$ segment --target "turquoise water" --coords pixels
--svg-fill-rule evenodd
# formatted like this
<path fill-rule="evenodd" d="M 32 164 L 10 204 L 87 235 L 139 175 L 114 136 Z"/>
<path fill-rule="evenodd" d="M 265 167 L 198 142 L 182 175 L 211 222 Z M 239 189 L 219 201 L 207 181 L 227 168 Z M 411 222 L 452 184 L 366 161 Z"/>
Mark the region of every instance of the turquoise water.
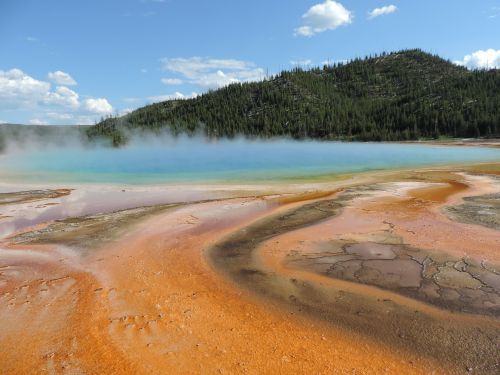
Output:
<path fill-rule="evenodd" d="M 461 147 L 447 147 L 411 144 L 350 143 L 282 140 L 266 141 L 230 140 L 208 141 L 197 139 L 182 138 L 177 140 L 140 142 L 121 149 L 72 147 L 37 149 L 22 149 L 0 155 L 0 179 L 42 183 L 69 182 L 148 184 L 159 183 L 229 181 L 240 182 L 261 182 L 291 178 L 309 177 L 350 172 L 459 163 L 500 161 L 500 149 Z"/>

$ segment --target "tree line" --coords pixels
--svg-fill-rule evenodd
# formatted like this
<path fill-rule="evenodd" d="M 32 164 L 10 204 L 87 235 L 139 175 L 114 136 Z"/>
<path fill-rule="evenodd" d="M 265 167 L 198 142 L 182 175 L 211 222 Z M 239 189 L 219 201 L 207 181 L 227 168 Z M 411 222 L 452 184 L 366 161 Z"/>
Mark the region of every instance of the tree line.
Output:
<path fill-rule="evenodd" d="M 395 141 L 445 137 L 498 137 L 500 133 L 500 70 L 470 71 L 434 55 L 418 50 L 405 50 L 354 60 L 345 64 L 340 63 L 307 70 L 298 67 L 290 71 L 284 71 L 263 81 L 233 84 L 189 100 L 171 100 L 146 106 L 121 117 L 109 117 L 87 130 L 88 137 L 110 137 L 116 146 L 127 141 L 127 130 L 158 131 L 166 128 L 174 134 L 185 133 L 192 134 L 201 132 L 210 137 L 233 137 L 239 135 L 260 137 L 287 136 L 300 139 L 305 138 L 368 141 Z"/>

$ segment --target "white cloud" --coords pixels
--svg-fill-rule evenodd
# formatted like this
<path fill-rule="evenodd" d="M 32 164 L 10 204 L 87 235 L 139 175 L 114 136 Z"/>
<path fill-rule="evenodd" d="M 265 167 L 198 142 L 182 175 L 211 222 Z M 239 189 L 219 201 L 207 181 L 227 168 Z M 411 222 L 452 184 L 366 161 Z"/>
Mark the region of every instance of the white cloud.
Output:
<path fill-rule="evenodd" d="M 195 98 L 199 95 L 195 92 L 193 92 L 189 95 L 186 95 L 180 92 L 174 92 L 176 93 L 165 95 L 151 96 L 146 99 L 151 103 L 154 103 L 161 102 L 169 100 L 178 100 Z"/>
<path fill-rule="evenodd" d="M 303 60 L 291 60 L 290 63 L 291 65 L 298 66 L 308 66 L 312 65 L 312 60 L 310 59 L 305 59 Z"/>
<path fill-rule="evenodd" d="M 351 61 L 347 59 L 333 60 L 328 59 L 321 62 L 321 65 L 325 66 L 332 66 L 336 64 L 346 64 L 350 62 Z"/>
<path fill-rule="evenodd" d="M 218 59 L 195 57 L 189 58 L 166 58 L 162 59 L 163 67 L 164 70 L 180 74 L 186 79 L 188 83 L 193 84 L 207 88 L 217 88 L 225 86 L 232 83 L 254 81 L 262 80 L 265 75 L 263 69 L 250 62 L 232 59 Z"/>
<path fill-rule="evenodd" d="M 240 82 L 240 80 L 233 75 L 235 74 L 226 74 L 221 70 L 216 71 L 216 72 L 204 75 L 198 79 L 197 84 L 204 87 L 221 87 L 226 86 L 230 84 Z"/>
<path fill-rule="evenodd" d="M 28 122 L 32 125 L 48 125 L 48 122 L 43 120 L 41 120 L 37 118 L 33 119 L 32 119 Z"/>
<path fill-rule="evenodd" d="M 6 124 L 7 122 L 3 120 L 0 120 L 0 124 Z"/>
<path fill-rule="evenodd" d="M 19 69 L 12 69 L 7 71 L 0 70 L 0 107 L 9 109 L 26 108 L 34 106 L 37 102 L 42 101 L 50 90 L 50 83 L 37 80 L 27 75 Z"/>
<path fill-rule="evenodd" d="M 34 113 L 32 122 L 43 123 L 48 123 L 61 122 L 68 123 L 72 118 L 75 123 L 92 123 L 95 116 L 110 113 L 114 110 L 109 102 L 104 98 L 96 98 L 88 97 L 82 102 L 78 93 L 65 86 L 60 85 L 53 88 L 50 82 L 35 79 L 19 69 L 13 69 L 6 71 L 0 70 L 0 110 L 16 111 L 20 110 L 25 113 Z M 62 77 L 59 74 L 55 77 Z"/>
<path fill-rule="evenodd" d="M 464 56 L 464 59 L 460 61 L 455 61 L 456 64 L 464 66 L 470 69 L 500 69 L 500 50 L 489 49 L 487 50 L 479 50 L 469 55 Z"/>
<path fill-rule="evenodd" d="M 318 33 L 321 33 L 330 30 L 334 30 L 343 25 L 347 25 L 352 23 L 353 17 L 352 12 L 345 8 L 341 3 L 330 0 L 325 0 L 325 2 L 312 6 L 302 17 L 303 21 L 303 25 L 295 29 L 294 35 L 299 36 L 311 37 Z"/>
<path fill-rule="evenodd" d="M 373 9 L 370 13 L 369 11 L 369 19 L 372 19 L 381 16 L 390 14 L 395 12 L 399 9 L 394 5 L 387 5 L 389 6 L 385 6 L 378 8 Z"/>
<path fill-rule="evenodd" d="M 84 100 L 84 108 L 88 111 L 92 113 L 99 114 L 109 114 L 113 112 L 113 108 L 109 102 L 104 98 L 93 98 L 89 99 Z"/>
<path fill-rule="evenodd" d="M 123 116 L 134 111 L 134 109 L 130 108 L 125 108 L 121 110 L 120 110 L 118 114 L 119 116 Z"/>
<path fill-rule="evenodd" d="M 32 36 L 28 36 L 27 38 L 26 36 L 26 40 L 29 42 L 37 42 L 38 40 L 37 38 Z"/>
<path fill-rule="evenodd" d="M 57 71 L 53 72 L 49 72 L 48 75 L 48 80 L 58 85 L 62 85 L 69 86 L 76 85 L 77 83 L 69 74 L 61 71 Z"/>
<path fill-rule="evenodd" d="M 45 97 L 44 102 L 51 105 L 56 105 L 76 109 L 80 106 L 79 95 L 74 91 L 64 86 L 58 86 L 55 91 L 51 92 L 51 91 L 47 92 Z"/>
<path fill-rule="evenodd" d="M 183 84 L 183 80 L 174 78 L 162 78 L 160 82 L 166 85 L 179 85 Z"/>

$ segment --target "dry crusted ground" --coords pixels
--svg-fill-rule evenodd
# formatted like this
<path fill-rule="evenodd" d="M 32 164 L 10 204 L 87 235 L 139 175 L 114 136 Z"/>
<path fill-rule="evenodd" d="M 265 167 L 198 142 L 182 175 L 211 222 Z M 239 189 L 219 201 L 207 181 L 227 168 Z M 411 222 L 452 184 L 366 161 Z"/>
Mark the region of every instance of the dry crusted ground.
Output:
<path fill-rule="evenodd" d="M 499 373 L 500 312 L 500 233 L 498 229 L 498 164 L 470 168 L 391 173 L 357 177 L 347 182 L 318 184 L 319 192 L 283 197 L 251 197 L 139 208 L 78 218 L 68 218 L 24 230 L 3 241 L 0 251 L 0 363 L 4 374 L 149 374 L 196 373 L 419 374 Z M 39 198 L 49 204 L 54 191 L 2 194 L 2 203 L 12 205 Z"/>

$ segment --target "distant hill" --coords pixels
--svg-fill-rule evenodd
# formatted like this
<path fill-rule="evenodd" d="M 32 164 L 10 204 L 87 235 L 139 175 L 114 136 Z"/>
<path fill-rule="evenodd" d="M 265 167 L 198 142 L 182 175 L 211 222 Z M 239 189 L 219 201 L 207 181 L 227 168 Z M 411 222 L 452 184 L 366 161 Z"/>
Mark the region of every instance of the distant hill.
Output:
<path fill-rule="evenodd" d="M 261 82 L 234 84 L 189 100 L 172 100 L 146 106 L 119 118 L 109 118 L 88 129 L 87 133 L 91 138 L 108 137 L 117 145 L 126 141 L 127 130 L 156 130 L 167 128 L 174 133 L 192 133 L 201 132 L 214 137 L 243 135 L 250 136 L 287 136 L 298 138 L 339 139 L 369 141 L 380 141 L 407 140 L 445 136 L 454 137 L 491 137 L 500 135 L 500 70 L 471 71 L 438 57 L 419 50 L 406 50 L 397 52 L 309 70 L 299 68 L 281 73 Z"/>

